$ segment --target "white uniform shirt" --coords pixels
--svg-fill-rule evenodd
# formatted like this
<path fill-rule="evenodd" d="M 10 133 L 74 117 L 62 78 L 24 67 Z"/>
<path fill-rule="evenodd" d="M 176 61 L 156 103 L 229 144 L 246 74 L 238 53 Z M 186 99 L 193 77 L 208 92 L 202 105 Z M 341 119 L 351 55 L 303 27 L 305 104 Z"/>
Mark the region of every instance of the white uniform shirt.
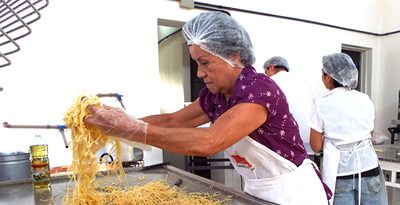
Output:
<path fill-rule="evenodd" d="M 297 122 L 299 126 L 300 135 L 304 143 L 309 143 L 310 131 L 310 121 L 314 113 L 315 107 L 315 102 L 317 98 L 315 93 L 312 87 L 298 77 L 289 72 L 281 71 L 270 77 L 278 84 L 278 85 L 284 93 L 287 98 L 288 103 L 290 111 L 294 117 Z M 306 146 L 307 151 L 309 154 L 314 153 L 312 150 L 308 150 Z"/>
<path fill-rule="evenodd" d="M 341 176 L 365 171 L 377 167 L 377 156 L 369 142 L 364 140 L 372 138 L 370 133 L 374 128 L 374 123 L 375 115 L 374 106 L 369 97 L 365 94 L 358 91 L 342 87 L 338 87 L 330 91 L 319 99 L 316 104 L 316 112 L 313 118 L 311 127 L 318 132 L 323 133 L 324 137 L 329 139 L 341 152 L 338 172 L 338 176 Z"/>

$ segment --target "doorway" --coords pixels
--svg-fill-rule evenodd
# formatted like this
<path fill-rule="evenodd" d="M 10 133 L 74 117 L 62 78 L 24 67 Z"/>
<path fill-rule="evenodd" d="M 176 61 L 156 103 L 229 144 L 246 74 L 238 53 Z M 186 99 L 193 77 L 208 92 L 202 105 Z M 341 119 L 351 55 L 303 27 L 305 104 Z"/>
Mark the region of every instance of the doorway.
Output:
<path fill-rule="evenodd" d="M 345 53 L 349 55 L 353 61 L 357 69 L 359 74 L 358 77 L 358 83 L 356 88 L 355 89 L 359 91 L 360 91 L 361 78 L 361 72 L 360 68 L 361 64 L 361 55 L 362 53 L 358 51 L 346 50 L 342 50 L 342 53 Z"/>
<path fill-rule="evenodd" d="M 371 84 L 372 56 L 372 49 L 370 48 L 356 46 L 343 44 L 341 50 L 342 53 L 345 53 L 349 55 L 352 59 L 359 73 L 358 78 L 358 84 L 356 88 L 356 90 L 357 90 L 366 94 L 370 96 L 371 98 Z"/>
<path fill-rule="evenodd" d="M 159 40 L 158 38 L 159 52 L 159 65 L 160 81 L 163 90 L 160 90 L 160 93 L 168 93 L 168 96 L 165 97 L 161 109 L 161 113 L 167 113 L 175 111 L 182 108 L 186 104 L 192 102 L 197 98 L 200 91 L 205 85 L 203 81 L 197 77 L 197 64 L 190 56 L 188 47 L 184 38 L 180 31 L 183 23 L 167 20 L 159 19 L 158 24 Z M 211 172 L 209 168 L 210 164 L 205 157 L 187 156 L 170 152 L 163 150 L 163 162 L 169 162 L 176 167 L 188 171 L 205 178 L 211 179 Z"/>

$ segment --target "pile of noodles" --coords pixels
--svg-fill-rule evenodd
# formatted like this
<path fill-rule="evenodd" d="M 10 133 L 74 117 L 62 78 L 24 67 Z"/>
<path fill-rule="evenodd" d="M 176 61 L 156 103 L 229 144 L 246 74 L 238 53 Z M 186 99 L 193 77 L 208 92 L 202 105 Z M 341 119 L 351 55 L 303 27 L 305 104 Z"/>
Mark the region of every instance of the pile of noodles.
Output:
<path fill-rule="evenodd" d="M 140 186 L 130 186 L 126 183 L 123 187 L 122 177 L 127 179 L 122 165 L 121 156 L 121 149 L 120 142 L 114 138 L 108 137 L 101 133 L 97 128 L 85 125 L 84 119 L 91 114 L 86 108 L 90 105 L 101 106 L 101 102 L 97 96 L 92 96 L 85 94 L 81 94 L 76 98 L 74 103 L 65 114 L 64 119 L 66 125 L 71 131 L 71 145 L 73 156 L 71 180 L 74 184 L 73 192 L 70 187 L 72 183 L 68 186 L 66 195 L 63 199 L 63 204 L 70 205 L 160 205 L 164 204 L 177 205 L 214 205 L 225 204 L 225 202 L 217 200 L 216 196 L 198 192 L 192 193 L 188 193 L 177 187 L 170 187 L 165 180 L 156 180 Z M 102 185 L 107 179 L 108 183 L 112 177 L 102 175 L 101 180 L 95 178 L 100 175 L 99 168 L 101 164 L 96 157 L 96 152 L 110 141 L 114 141 L 114 148 L 117 158 L 113 163 L 111 168 L 116 177 L 112 185 Z"/>

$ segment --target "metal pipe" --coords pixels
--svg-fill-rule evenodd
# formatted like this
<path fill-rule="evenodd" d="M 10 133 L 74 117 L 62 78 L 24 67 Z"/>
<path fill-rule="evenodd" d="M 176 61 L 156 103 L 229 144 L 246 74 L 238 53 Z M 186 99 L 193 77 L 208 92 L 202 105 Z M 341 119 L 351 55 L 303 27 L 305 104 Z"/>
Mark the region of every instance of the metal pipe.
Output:
<path fill-rule="evenodd" d="M 376 36 L 386 36 L 398 33 L 400 33 L 400 30 L 396 30 L 391 32 L 383 33 L 377 33 L 361 30 L 355 29 L 324 23 L 309 20 L 292 17 L 279 15 L 268 13 L 251 10 L 225 6 L 195 1 L 194 4 L 194 8 L 196 8 L 214 11 L 219 11 L 224 12 L 229 14 L 229 12 L 225 10 L 233 11 L 242 12 L 251 14 L 260 15 L 278 18 L 289 20 L 297 21 L 307 23 L 338 29 L 354 32 L 371 35 Z"/>
<path fill-rule="evenodd" d="M 113 97 L 117 98 L 117 99 L 121 105 L 123 109 L 125 109 L 126 111 L 126 109 L 122 101 L 122 99 L 123 95 L 116 93 L 100 93 L 95 96 L 100 97 Z"/>
<path fill-rule="evenodd" d="M 16 128 L 33 129 L 57 129 L 59 130 L 61 134 L 66 148 L 68 148 L 68 144 L 65 136 L 64 131 L 67 127 L 64 125 L 18 125 L 10 124 L 7 122 L 3 122 L 3 127 L 8 128 Z"/>

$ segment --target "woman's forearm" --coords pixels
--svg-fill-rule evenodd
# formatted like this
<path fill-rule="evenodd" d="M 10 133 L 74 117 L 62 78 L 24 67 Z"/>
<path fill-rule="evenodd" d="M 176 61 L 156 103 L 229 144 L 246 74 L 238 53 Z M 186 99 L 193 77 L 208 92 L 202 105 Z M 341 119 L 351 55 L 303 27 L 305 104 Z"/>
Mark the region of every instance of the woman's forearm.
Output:
<path fill-rule="evenodd" d="M 186 155 L 207 156 L 211 156 L 221 151 L 227 147 L 224 143 L 223 136 L 215 132 L 214 132 L 212 128 L 168 128 L 149 125 L 147 130 L 146 143 L 172 152 Z"/>

